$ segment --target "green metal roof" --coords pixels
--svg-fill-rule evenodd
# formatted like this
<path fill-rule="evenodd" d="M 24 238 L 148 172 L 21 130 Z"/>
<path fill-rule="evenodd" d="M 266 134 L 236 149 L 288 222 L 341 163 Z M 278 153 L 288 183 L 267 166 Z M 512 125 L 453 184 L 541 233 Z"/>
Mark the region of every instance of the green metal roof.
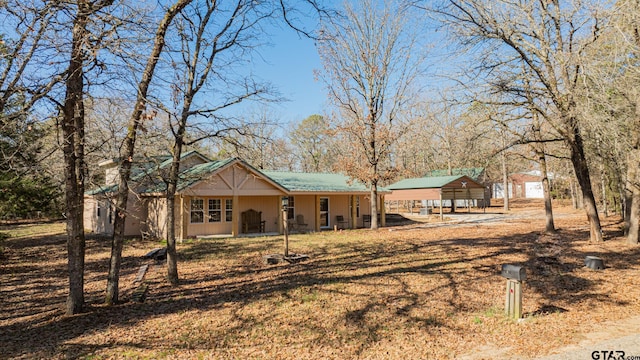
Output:
<path fill-rule="evenodd" d="M 161 192 L 166 190 L 166 184 L 160 175 L 160 170 L 169 168 L 173 160 L 172 155 L 161 155 L 146 158 L 146 161 L 133 161 L 132 168 L 131 182 L 138 186 L 139 193 L 146 193 Z M 185 188 L 203 177 L 201 176 L 196 179 L 199 173 L 189 174 L 194 168 L 202 165 L 197 165 L 186 170 L 179 175 L 178 190 Z M 85 192 L 86 195 L 95 195 L 108 193 L 117 191 L 118 185 L 114 184 L 112 185 L 104 186 L 91 190 Z M 209 159 L 198 152 L 194 150 L 181 154 L 181 160 L 185 159 L 193 155 L 197 155 L 209 161 Z M 217 165 L 217 161 L 201 164 L 204 165 Z M 186 181 L 189 185 L 183 185 Z"/>
<path fill-rule="evenodd" d="M 390 190 L 416 189 L 423 188 L 440 188 L 450 183 L 463 177 L 465 175 L 454 175 L 450 176 L 444 176 L 430 177 L 416 178 L 404 179 L 386 187 Z"/>
<path fill-rule="evenodd" d="M 236 158 L 229 158 L 224 160 L 212 161 L 207 163 L 196 165 L 186 170 L 180 174 L 180 179 L 178 185 L 178 191 L 182 190 L 189 187 L 193 185 L 204 178 L 208 175 L 226 166 L 232 162 L 236 160 Z"/>
<path fill-rule="evenodd" d="M 369 188 L 364 184 L 341 174 L 325 173 L 305 173 L 258 170 L 236 158 L 229 158 L 224 160 L 212 161 L 194 166 L 181 172 L 177 187 L 178 192 L 183 190 L 206 178 L 213 173 L 235 161 L 241 161 L 244 165 L 258 173 L 262 174 L 267 178 L 290 192 L 368 192 Z M 168 159 L 139 174 L 131 180 L 137 186 L 137 192 L 148 194 L 165 192 L 167 187 L 161 175 L 161 170 L 166 169 L 171 163 L 171 159 Z M 85 192 L 88 196 L 117 191 L 117 185 L 112 185 Z M 379 187 L 379 191 L 385 192 L 389 189 Z"/>
<path fill-rule="evenodd" d="M 85 192 L 86 195 L 95 195 L 109 193 L 116 191 L 118 187 L 117 185 L 110 185 L 108 186 L 102 186 Z"/>
<path fill-rule="evenodd" d="M 457 168 L 451 169 L 451 173 L 446 169 L 441 169 L 428 171 L 423 177 L 437 177 L 452 176 L 456 176 L 465 175 L 477 181 L 480 176 L 484 171 L 484 168 L 480 167 L 474 168 Z"/>
<path fill-rule="evenodd" d="M 369 191 L 368 187 L 360 182 L 353 180 L 346 176 L 341 174 L 325 173 L 303 173 L 291 172 L 269 171 L 263 171 L 261 172 L 291 192 L 364 192 Z M 387 191 L 383 188 L 379 188 L 379 191 Z"/>

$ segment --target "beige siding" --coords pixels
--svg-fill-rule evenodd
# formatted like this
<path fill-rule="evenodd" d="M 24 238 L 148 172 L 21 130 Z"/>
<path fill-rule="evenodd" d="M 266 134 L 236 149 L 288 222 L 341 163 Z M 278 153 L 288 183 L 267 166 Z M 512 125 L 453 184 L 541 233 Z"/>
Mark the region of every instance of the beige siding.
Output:
<path fill-rule="evenodd" d="M 342 215 L 347 222 L 351 225 L 350 195 L 342 194 L 337 195 L 320 195 L 317 197 L 325 197 L 329 199 L 329 227 L 332 228 L 336 223 L 336 215 Z M 295 195 L 295 215 L 302 214 L 310 230 L 316 229 L 316 208 L 316 195 Z M 358 227 L 363 227 L 362 215 L 371 213 L 370 208 L 370 203 L 367 196 L 361 195 L 355 195 L 360 197 L 360 210 L 358 218 L 356 222 Z"/>
<path fill-rule="evenodd" d="M 233 225 L 232 221 L 227 221 L 225 209 L 226 200 L 232 200 L 232 197 L 226 196 L 208 196 L 204 197 L 185 197 L 185 220 L 187 224 L 187 237 L 218 234 L 232 234 L 233 229 Z M 265 220 L 265 232 L 279 232 L 278 215 L 280 208 L 280 196 L 256 196 L 254 197 L 240 197 L 238 204 L 239 208 L 236 210 L 239 214 L 250 209 L 261 212 L 262 220 Z M 202 199 L 204 204 L 204 221 L 201 223 L 191 223 L 191 199 Z M 209 199 L 220 199 L 222 208 L 221 221 L 217 222 L 209 221 Z M 177 211 L 179 211 L 179 200 L 177 203 Z M 178 230 L 181 224 L 177 224 Z"/>
<path fill-rule="evenodd" d="M 239 197 L 239 214 L 247 210 L 252 209 L 256 211 L 262 212 L 261 217 L 265 222 L 265 232 L 279 232 L 279 227 L 278 220 L 281 209 L 281 196 L 257 196 L 255 197 Z M 239 215 L 239 221 L 241 221 L 241 217 Z M 239 232 L 242 232 L 241 227 Z"/>
<path fill-rule="evenodd" d="M 233 196 L 234 194 L 244 196 L 273 196 L 284 195 L 284 193 L 273 184 L 264 179 L 257 176 L 246 169 L 238 166 L 231 166 L 214 175 L 209 178 L 202 180 L 194 186 L 184 192 L 190 196 Z"/>
<path fill-rule="evenodd" d="M 140 199 L 134 194 L 129 194 L 128 198 L 127 207 L 127 216 L 125 222 L 125 236 L 141 236 L 147 216 L 146 203 L 145 201 Z M 113 229 L 110 231 L 113 232 Z"/>
<path fill-rule="evenodd" d="M 307 225 L 307 229 L 312 230 L 316 228 L 316 221 L 315 216 L 316 210 L 315 195 L 295 195 L 294 198 L 295 203 L 294 214 L 295 212 L 294 220 L 295 222 L 295 216 L 303 215 L 304 221 Z"/>
<path fill-rule="evenodd" d="M 166 198 L 156 197 L 147 200 L 147 217 L 144 231 L 149 236 L 160 239 L 167 239 L 167 202 Z M 178 211 L 175 215 L 179 216 Z"/>
<path fill-rule="evenodd" d="M 389 201 L 406 200 L 440 200 L 440 188 L 435 188 L 433 189 L 413 189 L 399 190 L 395 190 L 390 194 L 385 195 L 385 199 Z"/>
<path fill-rule="evenodd" d="M 219 196 L 211 197 L 186 197 L 184 203 L 185 219 L 187 226 L 187 237 L 193 237 L 202 235 L 221 234 L 231 234 L 232 230 L 232 221 L 226 221 L 225 214 L 225 200 L 232 198 Z M 194 199 L 202 199 L 204 216 L 203 222 L 197 223 L 192 222 L 191 215 L 191 201 Z M 221 202 L 221 217 L 220 222 L 213 222 L 209 221 L 209 199 L 219 199 Z M 177 217 L 179 217 L 180 206 L 178 201 L 176 205 L 177 209 L 176 210 Z"/>
<path fill-rule="evenodd" d="M 92 196 L 85 196 L 85 202 L 83 216 L 85 230 L 98 234 L 112 234 L 113 232 L 112 216 L 113 216 L 112 209 L 108 200 L 100 197 Z"/>

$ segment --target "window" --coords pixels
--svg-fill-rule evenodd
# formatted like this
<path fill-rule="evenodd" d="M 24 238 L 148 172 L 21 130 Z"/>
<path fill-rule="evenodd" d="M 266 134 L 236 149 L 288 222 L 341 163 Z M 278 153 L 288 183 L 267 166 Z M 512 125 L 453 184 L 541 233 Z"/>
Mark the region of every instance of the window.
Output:
<path fill-rule="evenodd" d="M 295 217 L 295 207 L 294 196 L 289 196 L 288 199 L 287 215 L 287 219 L 294 219 Z"/>
<path fill-rule="evenodd" d="M 230 222 L 232 221 L 232 217 L 233 203 L 232 199 L 226 199 L 225 202 L 225 221 Z"/>
<path fill-rule="evenodd" d="M 221 200 L 219 199 L 209 199 L 208 202 L 208 222 L 221 222 L 221 215 L 222 211 L 221 206 Z"/>
<path fill-rule="evenodd" d="M 192 199 L 191 201 L 190 212 L 191 223 L 203 223 L 204 221 L 204 200 L 202 199 Z"/>
<path fill-rule="evenodd" d="M 99 218 L 101 215 L 101 204 L 102 203 L 98 202 L 95 204 L 97 205 L 96 208 L 97 211 L 96 216 Z"/>

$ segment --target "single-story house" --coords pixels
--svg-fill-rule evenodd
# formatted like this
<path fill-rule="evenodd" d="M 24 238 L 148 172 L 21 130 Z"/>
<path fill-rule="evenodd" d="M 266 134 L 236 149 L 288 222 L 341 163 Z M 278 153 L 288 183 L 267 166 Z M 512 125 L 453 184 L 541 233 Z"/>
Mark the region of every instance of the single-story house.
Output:
<path fill-rule="evenodd" d="M 384 198 L 388 201 L 417 200 L 430 200 L 437 201 L 440 208 L 441 217 L 443 213 L 443 204 L 444 200 L 451 200 L 452 210 L 455 212 L 456 200 L 485 200 L 485 186 L 477 182 L 470 177 L 465 175 L 453 175 L 451 176 L 444 176 L 428 177 L 404 179 L 388 186 L 387 189 L 393 191 Z"/>
<path fill-rule="evenodd" d="M 287 225 L 293 230 L 319 231 L 323 229 L 363 227 L 370 213 L 369 189 L 363 184 L 351 180 L 346 176 L 339 174 L 301 173 L 258 170 L 240 159 L 235 158 L 213 161 L 195 151 L 183 154 L 181 160 L 181 172 L 175 199 L 176 213 L 176 233 L 179 240 L 187 238 L 213 236 L 237 236 L 250 233 L 284 233 L 283 213 L 288 217 Z M 172 158 L 154 158 L 152 165 L 147 161 L 139 162 L 132 177 L 132 192 L 129 197 L 125 230 L 125 235 L 166 238 L 167 203 L 165 193 L 166 185 L 161 176 L 168 171 Z M 112 197 L 116 188 L 117 160 L 102 162 L 108 182 L 104 186 L 85 193 L 85 205 L 84 218 L 86 230 L 102 234 L 113 234 L 113 206 Z M 388 191 L 380 188 L 378 204 L 382 204 Z M 384 206 L 379 208 L 384 215 Z"/>

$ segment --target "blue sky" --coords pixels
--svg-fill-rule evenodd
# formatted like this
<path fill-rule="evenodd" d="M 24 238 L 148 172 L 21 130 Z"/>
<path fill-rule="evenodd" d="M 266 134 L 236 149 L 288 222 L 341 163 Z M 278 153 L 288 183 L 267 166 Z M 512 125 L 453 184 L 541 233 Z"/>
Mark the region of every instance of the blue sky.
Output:
<path fill-rule="evenodd" d="M 315 80 L 314 71 L 321 69 L 321 63 L 313 40 L 303 37 L 288 28 L 274 30 L 274 35 L 271 39 L 272 46 L 262 48 L 260 52 L 266 63 L 262 64 L 256 63 L 255 72 L 259 77 L 272 83 L 280 91 L 282 96 L 291 100 L 275 106 L 275 112 L 281 116 L 281 123 L 298 122 L 313 114 L 322 114 L 326 98 L 326 93 L 323 82 Z"/>

